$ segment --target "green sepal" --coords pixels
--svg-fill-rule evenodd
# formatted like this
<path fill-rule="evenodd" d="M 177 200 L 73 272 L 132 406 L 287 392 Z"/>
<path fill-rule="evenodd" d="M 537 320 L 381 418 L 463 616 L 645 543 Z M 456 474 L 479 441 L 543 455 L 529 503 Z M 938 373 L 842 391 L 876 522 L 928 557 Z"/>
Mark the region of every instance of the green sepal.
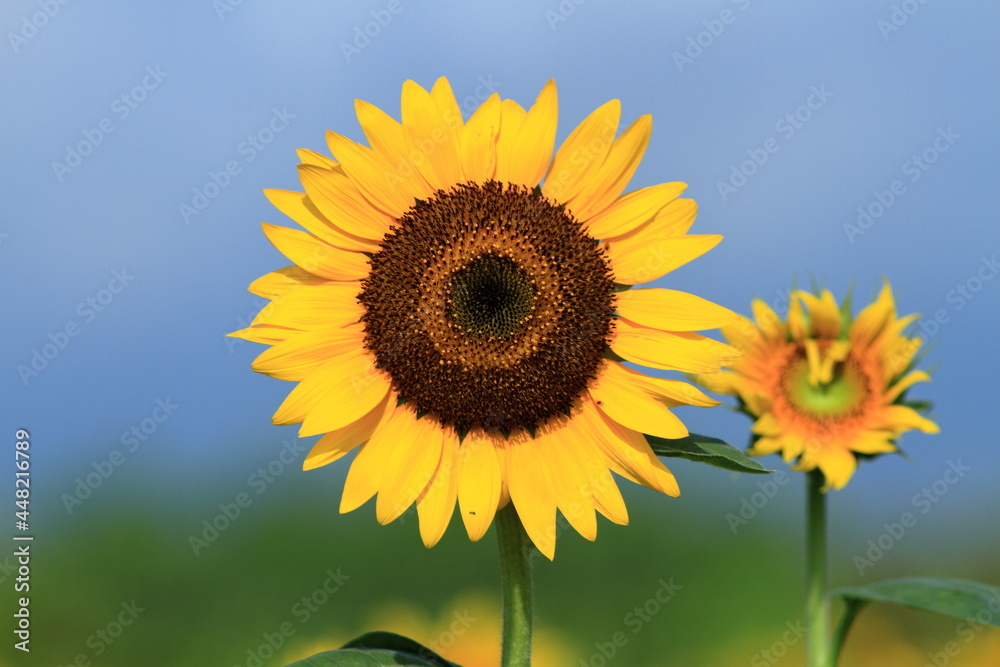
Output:
<path fill-rule="evenodd" d="M 735 447 L 719 439 L 693 433 L 683 438 L 675 439 L 667 439 L 649 435 L 645 436 L 655 454 L 664 457 L 676 457 L 707 464 L 733 471 L 755 474 L 767 474 L 775 471 L 765 468 Z"/>
<path fill-rule="evenodd" d="M 288 665 L 287 667 L 381 667 L 395 665 L 404 665 L 424 667 L 460 667 L 411 639 L 390 632 L 370 632 L 350 641 L 340 649 L 321 653 Z"/>

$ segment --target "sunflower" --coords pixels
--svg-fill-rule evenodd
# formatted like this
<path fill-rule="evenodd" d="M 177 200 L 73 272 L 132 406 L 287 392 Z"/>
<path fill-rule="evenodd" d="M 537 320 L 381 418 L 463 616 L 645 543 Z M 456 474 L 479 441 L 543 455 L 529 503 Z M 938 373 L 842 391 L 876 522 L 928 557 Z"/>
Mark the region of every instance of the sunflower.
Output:
<path fill-rule="evenodd" d="M 898 451 L 896 441 L 905 430 L 917 429 L 926 433 L 938 433 L 938 426 L 918 413 L 928 404 L 907 401 L 904 394 L 914 383 L 931 380 L 926 372 L 914 369 L 914 358 L 923 341 L 902 334 L 918 315 L 898 318 L 891 289 L 887 281 L 876 300 L 850 321 L 848 300 L 841 308 L 827 289 L 816 295 L 802 291 L 793 292 L 786 323 L 760 299 L 752 302 L 756 325 L 745 317 L 721 330 L 728 340 L 744 354 L 728 369 L 699 377 L 700 383 L 709 389 L 739 397 L 741 409 L 755 419 L 750 455 L 763 455 L 780 452 L 786 462 L 798 459 L 795 469 L 805 471 L 819 469 L 826 479 L 826 488 L 842 488 L 854 474 L 858 458 Z"/>
<path fill-rule="evenodd" d="M 301 424 L 300 437 L 324 434 L 305 459 L 306 470 L 331 463 L 361 445 L 349 469 L 339 510 L 352 511 L 376 496 L 376 519 L 387 524 L 416 503 L 421 537 L 428 547 L 440 540 L 457 504 L 471 540 L 481 538 L 498 508 L 512 502 L 533 543 L 549 558 L 554 556 L 557 508 L 586 539 L 596 538 L 596 511 L 620 525 L 628 522 L 625 505 L 610 472 L 675 497 L 679 492 L 675 478 L 650 450 L 643 433 L 677 439 L 688 432 L 670 408 L 682 405 L 712 406 L 718 403 L 685 382 L 646 375 L 622 364 L 623 359 L 654 368 L 696 373 L 715 371 L 739 354 L 729 346 L 696 333 L 733 321 L 735 313 L 696 296 L 670 289 L 626 289 L 659 277 L 710 250 L 722 237 L 687 234 L 697 211 L 693 200 L 679 199 L 684 183 L 664 183 L 621 194 L 638 165 L 650 137 L 651 117 L 642 116 L 616 137 L 621 104 L 615 99 L 598 108 L 573 131 L 553 157 L 557 115 L 556 83 L 549 81 L 529 110 L 493 94 L 465 122 L 446 78 L 440 78 L 429 92 L 410 80 L 402 86 L 401 123 L 367 102 L 356 101 L 356 112 L 369 147 L 330 131 L 326 138 L 335 160 L 308 150 L 300 151 L 299 175 L 305 192 L 265 190 L 270 201 L 307 231 L 263 224 L 265 236 L 295 264 L 256 279 L 249 291 L 272 300 L 247 328 L 229 335 L 272 345 L 253 362 L 253 370 L 297 384 L 272 418 L 275 424 Z"/>

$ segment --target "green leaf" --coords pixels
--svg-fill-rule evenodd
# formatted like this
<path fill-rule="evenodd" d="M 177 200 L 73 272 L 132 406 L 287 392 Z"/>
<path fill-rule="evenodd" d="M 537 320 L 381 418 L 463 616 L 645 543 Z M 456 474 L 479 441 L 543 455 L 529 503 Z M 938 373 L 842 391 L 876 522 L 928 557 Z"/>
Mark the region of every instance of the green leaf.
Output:
<path fill-rule="evenodd" d="M 321 653 L 291 664 L 286 667 L 379 667 L 395 665 L 404 665 L 424 667 L 460 667 L 411 639 L 390 632 L 370 632 L 350 641 L 340 649 Z"/>
<path fill-rule="evenodd" d="M 884 581 L 862 587 L 835 590 L 832 594 L 841 596 L 848 600 L 857 600 L 863 602 L 884 602 L 933 612 L 963 619 L 971 617 L 985 624 L 1000 626 L 1000 588 L 976 582 L 947 578 L 904 578 Z M 987 620 L 978 615 L 984 608 L 990 614 Z"/>
<path fill-rule="evenodd" d="M 645 436 L 652 449 L 658 456 L 669 457 L 677 457 L 708 464 L 733 471 L 756 474 L 765 474 L 774 472 L 747 457 L 744 453 L 735 447 L 719 439 L 692 433 L 686 437 L 677 439 L 667 439 L 649 435 Z"/>

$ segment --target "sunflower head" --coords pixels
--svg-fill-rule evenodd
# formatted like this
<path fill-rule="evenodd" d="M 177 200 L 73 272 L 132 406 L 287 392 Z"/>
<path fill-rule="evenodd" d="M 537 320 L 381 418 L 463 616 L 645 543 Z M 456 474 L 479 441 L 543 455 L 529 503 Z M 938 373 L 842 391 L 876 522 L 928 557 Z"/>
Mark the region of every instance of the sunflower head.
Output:
<path fill-rule="evenodd" d="M 827 489 L 843 487 L 852 477 L 859 459 L 897 451 L 896 441 L 903 432 L 915 428 L 927 433 L 938 433 L 938 425 L 919 414 L 929 408 L 929 403 L 907 401 L 906 391 L 914 383 L 931 379 L 925 371 L 915 369 L 915 356 L 923 341 L 903 334 L 917 315 L 898 318 L 890 286 L 886 283 L 876 300 L 851 319 L 848 299 L 840 307 L 827 289 L 818 294 L 794 291 L 785 322 L 761 300 L 752 302 L 756 323 L 745 318 L 722 329 L 728 340 L 743 352 L 743 357 L 726 370 L 700 376 L 699 383 L 714 391 L 738 396 L 741 409 L 755 420 L 750 454 L 763 455 L 778 452 L 799 471 L 818 469 L 825 475 Z"/>
<path fill-rule="evenodd" d="M 400 122 L 365 101 L 355 105 L 367 146 L 336 133 L 326 135 L 333 158 L 303 149 L 299 170 L 304 192 L 268 190 L 268 199 L 306 231 L 264 224 L 265 235 L 293 264 L 252 282 L 249 290 L 271 300 L 247 329 L 230 334 L 272 346 L 253 362 L 255 371 L 298 383 L 272 418 L 276 424 L 301 424 L 300 437 L 324 434 L 306 458 L 307 470 L 333 462 L 360 446 L 348 473 L 340 510 L 351 511 L 376 496 L 376 516 L 385 524 L 416 503 L 422 538 L 429 547 L 441 537 L 457 505 L 471 539 L 483 536 L 499 507 L 512 502 L 531 539 L 549 558 L 554 553 L 557 510 L 588 540 L 596 536 L 596 512 L 622 524 L 628 517 L 612 473 L 671 495 L 679 493 L 674 477 L 650 450 L 643 433 L 674 439 L 688 434 L 672 407 L 717 404 L 694 387 L 678 380 L 650 376 L 622 364 L 621 359 L 658 369 L 695 373 L 715 371 L 738 354 L 735 349 L 694 332 L 735 321 L 732 311 L 675 289 L 627 289 L 660 277 L 711 249 L 722 237 L 688 234 L 697 210 L 693 200 L 679 199 L 684 183 L 665 183 L 623 193 L 650 139 L 651 119 L 643 115 L 619 135 L 620 102 L 606 102 L 572 131 L 554 156 L 558 100 L 551 80 L 528 110 L 495 94 L 464 120 L 446 78 L 428 91 L 409 80 L 403 86 Z"/>

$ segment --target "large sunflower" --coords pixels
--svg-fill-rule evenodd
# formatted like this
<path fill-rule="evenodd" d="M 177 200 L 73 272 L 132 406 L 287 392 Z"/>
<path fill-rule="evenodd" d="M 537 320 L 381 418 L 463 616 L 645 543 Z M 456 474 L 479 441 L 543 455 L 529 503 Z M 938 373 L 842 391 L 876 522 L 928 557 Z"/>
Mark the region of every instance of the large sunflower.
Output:
<path fill-rule="evenodd" d="M 724 336 L 744 354 L 730 369 L 698 378 L 710 390 L 739 396 L 741 408 L 756 420 L 752 428 L 755 440 L 748 453 L 756 456 L 780 452 L 786 462 L 798 459 L 796 469 L 806 471 L 818 468 L 825 476 L 827 488 L 843 488 L 856 470 L 858 456 L 871 456 L 897 451 L 896 440 L 906 430 L 917 429 L 927 433 L 938 433 L 938 426 L 918 413 L 923 404 L 907 402 L 904 392 L 915 383 L 931 379 L 926 372 L 914 369 L 914 358 L 923 341 L 902 334 L 918 315 L 898 318 L 890 285 L 886 282 L 877 299 L 850 321 L 849 306 L 839 307 L 830 291 L 824 290 L 819 296 L 803 291 L 794 292 L 785 323 L 760 299 L 752 303 L 756 324 L 745 318 L 722 329 Z"/>
<path fill-rule="evenodd" d="M 371 104 L 356 101 L 356 112 L 370 148 L 331 131 L 326 137 L 335 160 L 303 149 L 299 173 L 305 192 L 266 190 L 270 202 L 308 231 L 263 224 L 266 237 L 295 264 L 264 276 L 250 285 L 251 292 L 272 300 L 247 329 L 230 334 L 273 346 L 254 360 L 254 371 L 298 383 L 273 417 L 275 424 L 301 424 L 300 437 L 324 434 L 304 461 L 306 470 L 333 462 L 361 445 L 347 476 L 340 509 L 350 512 L 377 494 L 376 518 L 387 524 L 416 502 L 422 539 L 428 547 L 439 541 L 458 503 L 469 536 L 476 541 L 487 531 L 497 509 L 512 501 L 534 545 L 550 558 L 555 554 L 556 509 L 588 540 L 596 537 L 595 509 L 615 523 L 627 523 L 626 507 L 609 471 L 673 496 L 679 493 L 675 479 L 649 448 L 643 433 L 674 439 L 688 433 L 670 407 L 718 404 L 685 382 L 644 375 L 620 363 L 623 359 L 654 368 L 697 373 L 712 372 L 739 355 L 733 348 L 695 333 L 733 321 L 733 312 L 692 295 L 667 289 L 624 290 L 628 286 L 655 279 L 710 250 L 722 237 L 687 234 L 697 211 L 694 201 L 677 198 L 686 185 L 670 182 L 622 194 L 648 144 L 652 118 L 643 115 L 616 138 L 621 104 L 613 99 L 584 119 L 552 158 L 557 118 L 556 86 L 550 80 L 529 110 L 493 94 L 465 122 L 447 80 L 441 77 L 430 92 L 409 80 L 402 87 L 401 124 Z"/>

